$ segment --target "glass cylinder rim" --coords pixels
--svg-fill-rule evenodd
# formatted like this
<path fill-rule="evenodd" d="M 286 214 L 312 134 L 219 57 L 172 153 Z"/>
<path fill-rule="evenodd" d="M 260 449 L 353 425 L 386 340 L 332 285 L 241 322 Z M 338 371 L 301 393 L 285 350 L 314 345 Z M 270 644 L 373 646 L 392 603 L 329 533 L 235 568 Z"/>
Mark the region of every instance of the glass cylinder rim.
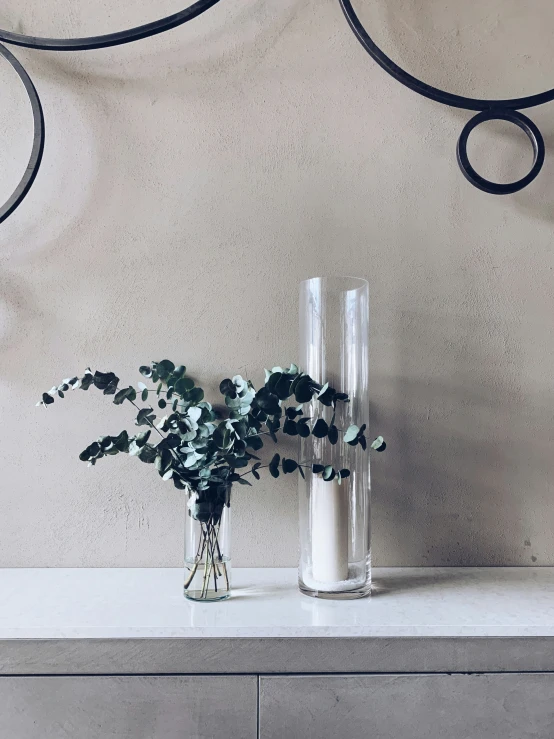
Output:
<path fill-rule="evenodd" d="M 369 289 L 369 283 L 366 279 L 349 275 L 321 275 L 319 276 L 315 276 L 305 279 L 300 282 L 300 287 L 301 289 L 313 282 L 318 281 L 331 287 L 345 291 L 352 291 Z"/>

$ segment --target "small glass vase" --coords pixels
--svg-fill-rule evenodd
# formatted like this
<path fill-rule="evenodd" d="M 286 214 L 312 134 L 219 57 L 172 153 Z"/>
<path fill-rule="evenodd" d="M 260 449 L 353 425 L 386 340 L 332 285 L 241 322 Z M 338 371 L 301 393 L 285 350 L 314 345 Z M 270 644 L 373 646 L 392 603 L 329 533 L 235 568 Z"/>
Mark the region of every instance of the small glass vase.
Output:
<path fill-rule="evenodd" d="M 344 433 L 339 433 L 339 441 L 332 445 L 327 437 L 320 439 L 311 435 L 300 440 L 300 459 L 309 466 L 315 463 L 329 465 L 338 470 L 349 468 L 350 476 L 345 479 L 326 481 L 308 469 L 304 479 L 299 478 L 299 522 L 300 546 L 299 586 L 302 593 L 314 597 L 340 599 L 359 598 L 371 594 L 370 499 L 369 453 L 358 446 L 350 446 L 342 440 Z M 368 383 L 368 351 L 369 289 L 366 280 L 347 277 L 312 278 L 300 284 L 300 367 L 319 383 L 327 382 L 338 391 L 349 395 L 349 403 L 337 402 L 335 424 L 342 432 L 352 425 L 360 427 L 367 422 L 369 410 Z M 332 407 L 324 408 L 315 398 L 305 414 L 314 418 L 322 417 L 331 425 L 334 411 Z"/>
<path fill-rule="evenodd" d="M 214 602 L 224 600 L 231 596 L 230 518 L 231 514 L 229 504 L 203 504 L 195 491 L 189 491 L 185 529 L 185 556 L 184 595 L 189 600 L 205 602 Z"/>

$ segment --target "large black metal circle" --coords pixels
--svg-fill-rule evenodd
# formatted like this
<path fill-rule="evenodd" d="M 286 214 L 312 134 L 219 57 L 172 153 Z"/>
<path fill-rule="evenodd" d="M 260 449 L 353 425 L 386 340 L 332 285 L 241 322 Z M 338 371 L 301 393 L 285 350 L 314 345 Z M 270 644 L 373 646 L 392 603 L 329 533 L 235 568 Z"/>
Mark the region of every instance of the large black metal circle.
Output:
<path fill-rule="evenodd" d="M 220 0 L 199 0 L 189 7 L 165 18 L 126 30 L 109 34 L 81 38 L 65 39 L 44 38 L 15 33 L 0 29 L 0 41 L 29 48 L 56 51 L 78 51 L 104 48 L 128 43 L 155 35 L 177 27 L 198 16 L 216 4 Z"/>
<path fill-rule="evenodd" d="M 453 94 L 427 84 L 405 71 L 389 58 L 375 43 L 362 25 L 353 8 L 351 0 L 339 0 L 346 18 L 353 32 L 363 47 L 380 66 L 399 82 L 421 95 L 449 106 L 472 110 L 517 110 L 536 106 L 550 102 L 554 99 L 554 89 L 526 97 L 500 100 L 491 100 L 471 98 Z"/>
<path fill-rule="evenodd" d="M 128 43 L 161 33 L 177 27 L 198 16 L 216 4 L 220 0 L 199 0 L 191 6 L 170 16 L 147 24 L 123 31 L 104 35 L 71 39 L 59 39 L 43 38 L 14 33 L 0 29 L 0 41 L 28 48 L 57 51 L 77 51 L 104 48 Z M 27 91 L 31 105 L 34 122 L 34 130 L 33 145 L 30 159 L 24 174 L 14 193 L 0 209 L 0 223 L 10 216 L 23 200 L 29 191 L 36 177 L 42 160 L 45 134 L 44 118 L 41 103 L 35 87 L 22 65 L 5 47 L 0 44 L 0 56 L 10 63 L 19 76 Z"/>
<path fill-rule="evenodd" d="M 457 161 L 464 175 L 471 184 L 483 191 L 493 194 L 511 194 L 524 188 L 532 182 L 539 173 L 544 163 L 545 151 L 544 140 L 537 126 L 526 116 L 516 111 L 510 110 L 487 110 L 479 113 L 468 122 L 460 134 L 457 145 Z M 532 144 L 534 159 L 530 172 L 524 177 L 512 183 L 502 184 L 492 182 L 484 178 L 476 172 L 469 161 L 467 150 L 467 142 L 470 134 L 479 124 L 490 120 L 506 120 L 516 125 L 525 132 Z"/>
<path fill-rule="evenodd" d="M 12 66 L 24 85 L 30 101 L 33 116 L 34 126 L 33 143 L 30 158 L 23 176 L 15 190 L 8 200 L 0 208 L 0 223 L 10 216 L 23 200 L 29 191 L 37 175 L 41 163 L 44 148 L 45 128 L 42 108 L 38 94 L 29 76 L 18 60 L 0 43 L 0 55 Z"/>

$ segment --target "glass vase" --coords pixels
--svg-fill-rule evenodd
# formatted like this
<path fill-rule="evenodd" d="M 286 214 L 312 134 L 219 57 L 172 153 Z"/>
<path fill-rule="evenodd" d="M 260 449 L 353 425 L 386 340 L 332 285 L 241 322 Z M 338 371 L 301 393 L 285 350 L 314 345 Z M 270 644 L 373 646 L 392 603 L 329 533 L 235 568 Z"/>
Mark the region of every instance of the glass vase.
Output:
<path fill-rule="evenodd" d="M 369 454 L 358 445 L 352 446 L 341 440 L 345 433 L 340 433 L 337 444 L 311 436 L 300 440 L 300 460 L 309 465 L 316 463 L 330 465 L 337 470 L 348 468 L 351 475 L 345 479 L 327 481 L 307 469 L 305 479 L 299 478 L 299 522 L 300 546 L 299 586 L 302 593 L 314 597 L 343 599 L 364 597 L 371 592 L 370 501 L 370 481 Z M 320 384 L 327 382 L 338 391 L 349 394 L 349 403 L 337 402 L 335 424 L 343 432 L 354 424 L 360 427 L 367 422 L 369 407 L 368 387 L 369 287 L 365 280 L 347 277 L 311 278 L 300 284 L 300 367 Z M 308 415 L 314 419 L 323 417 L 330 425 L 334 410 L 313 399 Z"/>
<path fill-rule="evenodd" d="M 190 491 L 188 495 L 188 501 L 185 528 L 185 559 L 184 594 L 186 598 L 194 601 L 211 602 L 224 600 L 230 597 L 231 591 L 230 519 L 231 513 L 229 505 L 222 503 L 203 502 L 196 492 Z"/>

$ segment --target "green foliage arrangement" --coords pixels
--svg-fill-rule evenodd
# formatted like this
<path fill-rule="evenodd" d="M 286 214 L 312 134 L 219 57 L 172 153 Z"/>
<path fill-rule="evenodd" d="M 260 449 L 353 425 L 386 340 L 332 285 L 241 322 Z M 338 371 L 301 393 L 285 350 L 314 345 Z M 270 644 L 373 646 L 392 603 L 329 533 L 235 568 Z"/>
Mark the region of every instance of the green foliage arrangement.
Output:
<path fill-rule="evenodd" d="M 264 436 L 278 444 L 278 432 L 288 436 L 327 438 L 331 444 L 336 444 L 341 433 L 345 443 L 367 450 L 366 425 L 339 430 L 334 423 L 337 404 L 349 402 L 348 394 L 337 391 L 328 384 L 319 384 L 293 364 L 287 369 L 276 367 L 266 371 L 265 383 L 259 390 L 239 375 L 222 381 L 219 388 L 227 409 L 226 418 L 220 418 L 210 403 L 205 400 L 203 391 L 186 372 L 186 367 L 166 360 L 139 367 L 140 372 L 153 388 L 140 381 L 137 386 L 120 387 L 120 380 L 114 373 L 86 370 L 83 376 L 65 380 L 44 394 L 37 405 L 47 407 L 70 390 L 95 388 L 112 397 L 115 405 L 131 404 L 135 410 L 135 426 L 146 428 L 130 436 L 125 429 L 115 436 L 101 436 L 82 451 L 78 458 L 92 466 L 104 457 L 125 453 L 153 466 L 165 482 L 172 480 L 175 487 L 188 492 L 190 514 L 202 524 L 207 549 L 217 550 L 217 533 L 224 506 L 229 506 L 232 484 L 251 485 L 248 476 L 260 480 L 260 470 L 267 468 L 274 478 L 297 471 L 304 477 L 307 468 L 327 481 L 338 479 L 339 483 L 350 475 L 350 469 L 336 469 L 326 464 L 307 464 L 275 453 L 268 465 L 263 465 L 256 454 L 264 445 Z M 314 399 L 333 410 L 331 422 L 305 415 L 303 407 Z M 380 436 L 369 446 L 378 452 L 385 449 L 384 439 Z M 159 419 L 153 407 L 153 398 L 164 415 Z M 160 439 L 152 441 L 153 432 Z"/>

